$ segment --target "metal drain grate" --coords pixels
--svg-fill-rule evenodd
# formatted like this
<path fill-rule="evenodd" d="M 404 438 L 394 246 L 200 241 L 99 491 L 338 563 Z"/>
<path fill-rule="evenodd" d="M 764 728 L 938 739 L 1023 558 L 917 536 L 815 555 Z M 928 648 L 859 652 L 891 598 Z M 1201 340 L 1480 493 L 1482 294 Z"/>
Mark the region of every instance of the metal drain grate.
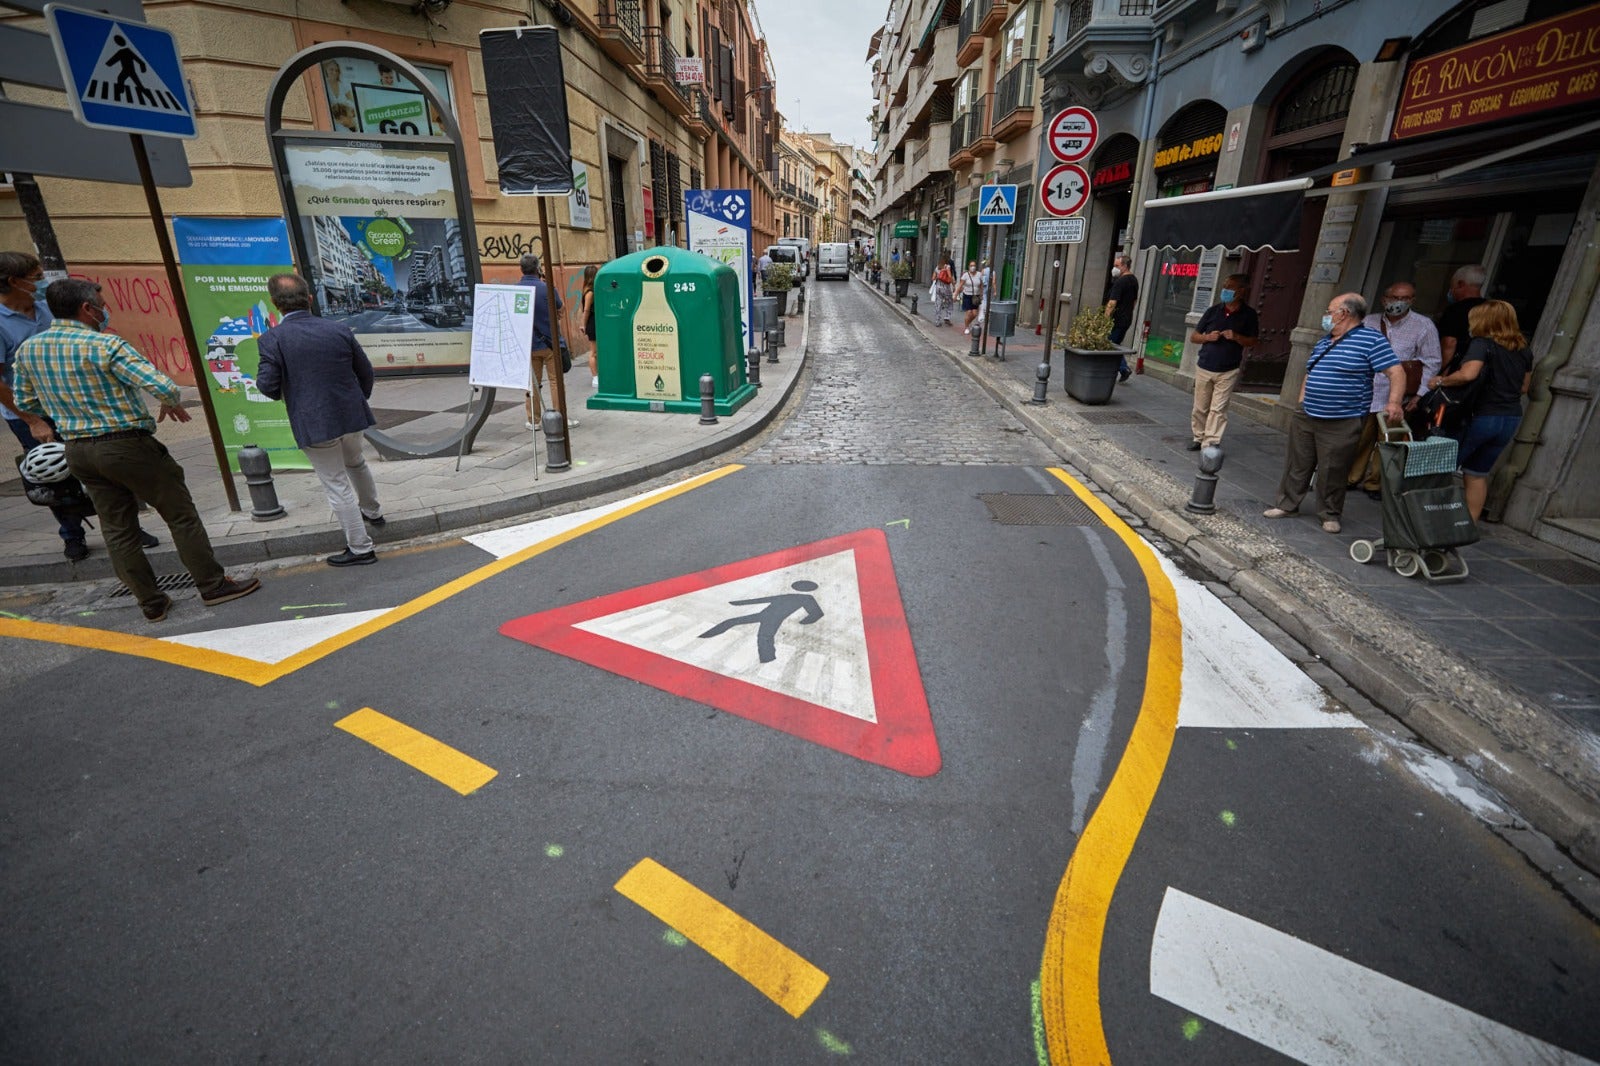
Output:
<path fill-rule="evenodd" d="M 158 576 L 156 582 L 158 589 L 166 592 L 195 587 L 194 577 L 186 573 L 164 575 Z M 124 585 L 118 585 L 116 589 L 110 595 L 114 597 L 125 597 L 131 595 L 131 591 Z"/>
<path fill-rule="evenodd" d="M 1106 411 L 1097 411 L 1075 412 L 1079 418 L 1092 424 L 1107 425 L 1152 425 L 1157 424 L 1154 420 L 1137 411 L 1131 410 L 1108 410 Z"/>
<path fill-rule="evenodd" d="M 979 498 L 988 508 L 994 521 L 1008 525 L 1035 526 L 1084 526 L 1098 523 L 1098 518 L 1091 509 L 1075 496 L 1047 494 L 980 494 Z"/>
<path fill-rule="evenodd" d="M 1600 585 L 1600 569 L 1580 561 L 1558 558 L 1514 558 L 1507 561 L 1529 571 L 1561 584 L 1570 585 Z"/>

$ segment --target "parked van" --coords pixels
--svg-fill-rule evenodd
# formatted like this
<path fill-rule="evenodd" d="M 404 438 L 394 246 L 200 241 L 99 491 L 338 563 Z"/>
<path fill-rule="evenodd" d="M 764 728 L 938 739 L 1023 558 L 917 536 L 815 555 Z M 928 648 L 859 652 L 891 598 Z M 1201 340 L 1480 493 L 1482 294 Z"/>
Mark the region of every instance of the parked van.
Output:
<path fill-rule="evenodd" d="M 817 280 L 832 277 L 848 280 L 849 268 L 850 244 L 841 242 L 835 243 L 830 242 L 819 245 L 816 272 Z"/>
<path fill-rule="evenodd" d="M 799 259 L 802 275 L 809 275 L 811 266 L 811 252 L 812 244 L 809 238 L 797 237 L 784 237 L 779 239 L 780 244 L 791 246 L 799 250 L 800 255 Z"/>

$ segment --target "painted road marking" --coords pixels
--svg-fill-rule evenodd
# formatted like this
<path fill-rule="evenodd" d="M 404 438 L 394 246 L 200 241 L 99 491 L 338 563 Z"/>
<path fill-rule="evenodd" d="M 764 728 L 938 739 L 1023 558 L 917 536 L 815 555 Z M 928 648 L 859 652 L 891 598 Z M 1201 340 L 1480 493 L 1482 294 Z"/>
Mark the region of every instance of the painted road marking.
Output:
<path fill-rule="evenodd" d="M 941 758 L 884 532 L 869 529 L 662 581 L 507 622 L 500 633 L 915 777 L 937 773 Z"/>
<path fill-rule="evenodd" d="M 791 1017 L 799 1018 L 822 992 L 830 979 L 826 973 L 725 905 L 651 859 L 645 857 L 615 884 L 617 891 L 689 939 L 784 1009 Z"/>
<path fill-rule="evenodd" d="M 730 464 L 620 505 L 574 527 L 565 528 L 457 578 L 388 611 L 271 664 L 212 649 L 193 647 L 153 637 L 88 627 L 0 618 L 0 636 L 135 656 L 202 671 L 261 687 L 419 613 L 541 554 L 599 528 L 743 469 L 742 465 Z"/>
<path fill-rule="evenodd" d="M 1183 643 L 1177 596 L 1154 551 L 1087 488 L 1056 467 L 1048 471 L 1078 496 L 1125 545 L 1142 570 L 1150 602 L 1150 628 L 1143 700 L 1122 757 L 1101 800 L 1078 841 L 1056 893 L 1041 959 L 1041 1004 L 1050 1059 L 1057 1064 L 1110 1063 L 1099 999 L 1100 957 L 1106 919 L 1112 897 L 1162 777 L 1176 731 L 1181 690 Z"/>
<path fill-rule="evenodd" d="M 471 535 L 462 539 L 499 559 L 523 550 L 530 546 L 628 508 L 636 508 L 656 502 L 656 498 L 672 491 L 673 485 L 607 504 Z"/>
<path fill-rule="evenodd" d="M 334 726 L 359 738 L 419 771 L 439 781 L 462 795 L 467 795 L 481 787 L 498 774 L 496 770 L 409 726 L 370 708 L 364 708 L 336 722 Z"/>
<path fill-rule="evenodd" d="M 1151 951 L 1150 992 L 1257 1042 L 1311 1066 L 1353 1063 L 1506 1063 L 1593 1064 L 1586 1060 L 1277 930 L 1169 887 L 1163 899 Z"/>
<path fill-rule="evenodd" d="M 224 652 L 265 664 L 276 664 L 321 642 L 387 613 L 388 608 L 265 623 L 178 635 L 162 638 L 165 642 Z"/>

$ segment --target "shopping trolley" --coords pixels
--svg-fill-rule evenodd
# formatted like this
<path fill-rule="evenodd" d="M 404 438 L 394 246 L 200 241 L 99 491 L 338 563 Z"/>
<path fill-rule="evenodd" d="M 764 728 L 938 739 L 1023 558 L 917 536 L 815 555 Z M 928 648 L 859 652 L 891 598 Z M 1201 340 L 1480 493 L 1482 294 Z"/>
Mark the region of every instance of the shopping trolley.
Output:
<path fill-rule="evenodd" d="M 1404 578 L 1421 575 L 1432 582 L 1460 581 L 1468 576 L 1468 566 L 1455 549 L 1479 540 L 1478 530 L 1470 515 L 1455 475 L 1459 443 L 1452 438 L 1437 436 L 1417 442 L 1405 426 L 1385 430 L 1385 440 L 1378 445 L 1382 496 L 1382 540 L 1355 540 L 1350 547 L 1351 558 L 1362 565 L 1371 561 L 1379 550 L 1384 552 L 1387 565 Z"/>

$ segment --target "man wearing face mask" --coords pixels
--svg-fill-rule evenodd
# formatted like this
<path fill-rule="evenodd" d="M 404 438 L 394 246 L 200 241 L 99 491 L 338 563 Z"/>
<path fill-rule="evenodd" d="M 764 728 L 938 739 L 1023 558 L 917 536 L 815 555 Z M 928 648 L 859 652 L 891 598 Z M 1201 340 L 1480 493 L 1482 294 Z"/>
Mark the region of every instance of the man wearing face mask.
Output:
<path fill-rule="evenodd" d="M 1486 270 L 1480 265 L 1473 264 L 1459 268 L 1452 276 L 1447 295 L 1447 306 L 1438 319 L 1442 364 L 1448 368 L 1456 355 L 1465 352 L 1471 338 L 1468 316 L 1473 308 L 1484 302 L 1482 288 L 1486 281 Z"/>
<path fill-rule="evenodd" d="M 121 337 L 104 332 L 111 318 L 98 284 L 71 278 L 51 283 L 45 297 L 56 322 L 20 347 L 14 367 L 15 398 L 19 411 L 49 417 L 65 442 L 67 468 L 83 485 L 100 516 L 103 534 L 115 573 L 137 599 L 147 621 L 163 621 L 173 601 L 160 588 L 139 540 L 138 500 L 146 500 L 166 522 L 181 560 L 194 579 L 202 600 L 208 607 L 246 596 L 260 588 L 259 580 L 234 581 L 223 573 L 186 485 L 183 470 L 153 434 L 158 421 L 190 421 L 177 384 L 159 371 Z M 152 419 L 140 391 L 149 392 L 161 402 L 158 416 Z"/>
<path fill-rule="evenodd" d="M 1126 255 L 1118 255 L 1111 270 L 1113 280 L 1108 291 L 1105 311 L 1112 316 L 1113 324 L 1110 339 L 1113 345 L 1120 347 L 1132 323 L 1135 304 L 1138 298 L 1139 286 L 1136 278 L 1132 273 L 1132 260 Z M 1124 356 L 1119 367 L 1120 381 L 1127 382 L 1131 375 L 1131 370 Z"/>
<path fill-rule="evenodd" d="M 1250 282 L 1246 275 L 1232 274 L 1224 279 L 1218 302 L 1204 312 L 1190 339 L 1200 344 L 1191 416 L 1192 440 L 1187 450 L 1194 451 L 1220 443 L 1228 421 L 1228 409 L 1233 391 L 1240 375 L 1244 349 L 1256 345 L 1259 329 L 1257 312 L 1246 304 Z"/>
<path fill-rule="evenodd" d="M 1411 311 L 1416 289 L 1410 282 L 1394 282 L 1384 292 L 1380 311 L 1367 316 L 1362 325 L 1383 332 L 1400 363 L 1406 382 L 1402 406 L 1408 417 L 1417 409 L 1419 398 L 1428 391 L 1426 382 L 1439 373 L 1441 356 L 1438 332 L 1430 320 Z M 1349 488 L 1361 487 L 1374 499 L 1379 498 L 1381 487 L 1376 447 L 1383 434 L 1382 414 L 1387 406 L 1389 395 L 1387 374 L 1377 374 L 1373 379 L 1372 417 L 1365 420 L 1357 453 L 1349 472 Z"/>

